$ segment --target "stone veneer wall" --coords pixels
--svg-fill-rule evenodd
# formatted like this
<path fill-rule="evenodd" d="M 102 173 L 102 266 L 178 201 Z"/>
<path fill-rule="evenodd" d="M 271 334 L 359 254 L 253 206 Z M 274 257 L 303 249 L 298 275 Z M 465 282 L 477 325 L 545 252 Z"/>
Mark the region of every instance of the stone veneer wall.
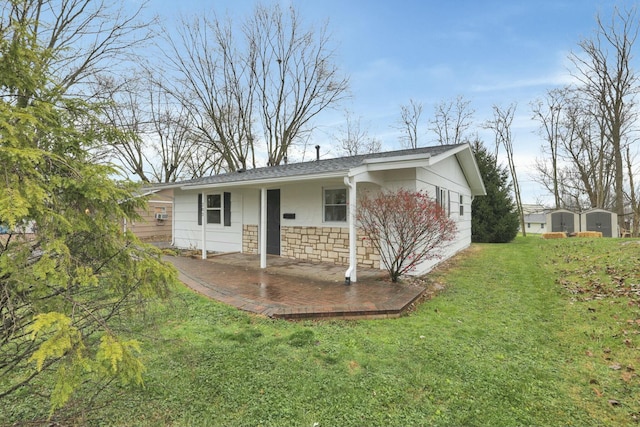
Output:
<path fill-rule="evenodd" d="M 285 257 L 309 261 L 324 262 L 345 265 L 349 265 L 349 230 L 345 227 L 317 227 L 283 226 L 281 230 L 281 255 Z M 359 266 L 375 268 L 379 268 L 380 264 L 379 255 L 368 239 L 358 231 L 357 246 L 357 262 Z"/>
<path fill-rule="evenodd" d="M 281 256 L 289 258 L 307 261 L 324 262 L 345 265 L 349 265 L 349 230 L 345 227 L 317 227 L 281 226 Z M 374 268 L 380 268 L 380 258 L 378 252 L 358 229 L 357 244 L 357 260 L 358 266 Z M 258 254 L 258 226 L 244 224 L 243 228 L 242 247 L 243 253 L 252 254 Z"/>
<path fill-rule="evenodd" d="M 242 249 L 243 253 L 258 255 L 258 225 L 251 225 L 243 224 L 242 243 Z"/>

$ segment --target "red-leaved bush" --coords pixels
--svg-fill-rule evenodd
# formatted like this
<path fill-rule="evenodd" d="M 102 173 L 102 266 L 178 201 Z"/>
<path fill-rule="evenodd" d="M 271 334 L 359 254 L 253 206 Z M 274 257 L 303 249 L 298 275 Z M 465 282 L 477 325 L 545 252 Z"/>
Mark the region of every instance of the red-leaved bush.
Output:
<path fill-rule="evenodd" d="M 413 192 L 401 189 L 400 190 L 383 192 L 365 196 L 359 200 L 357 219 L 360 227 L 380 254 L 381 261 L 386 268 L 393 282 L 397 282 L 400 276 L 415 269 L 423 261 L 440 257 L 440 250 L 448 242 L 454 239 L 457 231 L 456 225 L 436 202 L 423 192 Z"/>

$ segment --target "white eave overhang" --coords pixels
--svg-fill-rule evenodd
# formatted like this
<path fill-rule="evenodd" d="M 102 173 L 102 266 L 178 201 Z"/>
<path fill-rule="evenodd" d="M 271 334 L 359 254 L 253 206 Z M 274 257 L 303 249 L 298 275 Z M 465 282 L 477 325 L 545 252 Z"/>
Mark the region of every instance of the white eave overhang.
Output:
<path fill-rule="evenodd" d="M 238 181 L 203 183 L 188 185 L 184 185 L 179 188 L 182 190 L 195 190 L 211 188 L 247 187 L 253 187 L 257 188 L 278 186 L 276 185 L 288 182 L 310 181 L 324 179 L 339 179 L 347 176 L 348 171 L 342 170 L 340 171 L 303 175 L 296 175 L 271 178 L 255 179 L 242 181 Z"/>
<path fill-rule="evenodd" d="M 415 154 L 413 155 L 397 156 L 393 157 L 373 158 L 363 160 L 362 165 L 356 167 L 349 170 L 348 177 L 355 177 L 372 172 L 381 171 L 426 167 L 430 165 L 430 155 L 420 154 Z"/>

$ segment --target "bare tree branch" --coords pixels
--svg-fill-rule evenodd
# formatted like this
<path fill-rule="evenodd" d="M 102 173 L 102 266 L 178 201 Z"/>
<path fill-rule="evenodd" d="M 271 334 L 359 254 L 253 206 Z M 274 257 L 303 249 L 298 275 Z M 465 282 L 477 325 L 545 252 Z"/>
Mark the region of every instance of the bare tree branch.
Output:
<path fill-rule="evenodd" d="M 400 116 L 396 128 L 402 132 L 400 139 L 403 146 L 407 148 L 417 148 L 419 141 L 418 142 L 419 131 L 418 133 L 420 119 L 423 109 L 423 103 L 410 99 L 408 104 L 402 105 L 400 107 Z"/>
<path fill-rule="evenodd" d="M 91 96 L 85 84 L 93 81 L 98 75 L 106 73 L 113 74 L 118 67 L 136 58 L 136 49 L 142 46 L 152 38 L 154 21 L 142 20 L 141 12 L 145 6 L 145 1 L 131 11 L 130 4 L 125 11 L 124 2 L 110 2 L 99 0 L 24 0 L 14 2 L 0 10 L 2 22 L 15 21 L 31 26 L 34 37 L 30 42 L 32 46 L 45 46 L 50 52 L 44 64 L 56 78 L 58 89 L 66 93 L 74 87 L 75 95 L 80 94 Z"/>
<path fill-rule="evenodd" d="M 298 12 L 291 6 L 286 14 L 278 5 L 269 8 L 258 5 L 252 17 L 244 26 L 248 44 L 256 55 L 252 70 L 256 81 L 256 98 L 269 158 L 269 165 L 278 165 L 286 155 L 289 146 L 304 138 L 304 135 L 312 130 L 311 122 L 314 117 L 325 109 L 335 105 L 347 95 L 348 79 L 342 76 L 334 62 L 334 52 L 330 47 L 330 39 L 326 24 L 319 29 L 304 29 Z"/>
<path fill-rule="evenodd" d="M 367 130 L 361 125 L 361 117 L 353 118 L 353 112 L 345 111 L 345 125 L 339 128 L 340 134 L 334 137 L 340 144 L 342 154 L 350 156 L 366 153 L 372 153 L 379 152 L 381 148 L 381 144 L 380 140 L 369 136 Z"/>
<path fill-rule="evenodd" d="M 611 145 L 614 164 L 615 211 L 618 215 L 619 226 L 624 227 L 624 197 L 623 193 L 624 177 L 623 154 L 630 127 L 635 121 L 635 99 L 638 88 L 638 77 L 632 66 L 632 50 L 638 35 L 639 27 L 635 7 L 625 11 L 615 9 L 611 19 L 611 23 L 607 24 L 598 15 L 596 32 L 592 39 L 585 39 L 578 44 L 583 54 L 571 54 L 570 58 L 576 67 L 576 77 L 580 83 L 578 88 L 586 97 L 592 99 L 596 114 L 602 119 L 605 140 Z"/>
<path fill-rule="evenodd" d="M 469 135 L 466 133 L 473 123 L 473 119 L 475 111 L 471 106 L 471 101 L 467 100 L 463 96 L 458 96 L 455 100 L 447 101 L 443 101 L 435 105 L 434 110 L 434 116 L 430 123 L 430 129 L 436 134 L 438 143 L 442 145 L 457 144 L 470 140 Z"/>
<path fill-rule="evenodd" d="M 511 127 L 516 109 L 516 104 L 512 104 L 504 110 L 498 106 L 493 105 L 494 118 L 485 123 L 486 128 L 493 130 L 495 137 L 495 142 L 496 146 L 502 146 L 505 150 L 512 179 L 513 189 L 514 193 L 523 236 L 526 236 L 526 232 L 524 220 L 524 213 L 522 205 L 521 195 L 514 158 L 513 139 L 511 131 Z"/>

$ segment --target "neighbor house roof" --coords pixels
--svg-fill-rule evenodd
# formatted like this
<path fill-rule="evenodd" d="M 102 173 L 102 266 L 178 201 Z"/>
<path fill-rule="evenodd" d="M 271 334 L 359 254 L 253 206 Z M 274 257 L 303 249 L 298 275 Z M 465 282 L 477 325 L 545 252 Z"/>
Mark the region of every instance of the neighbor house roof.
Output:
<path fill-rule="evenodd" d="M 546 223 L 546 215 L 543 213 L 533 213 L 535 214 L 530 214 L 524 215 L 524 220 L 525 222 L 534 223 Z"/>
<path fill-rule="evenodd" d="M 372 162 L 379 163 L 392 162 L 407 159 L 429 159 L 433 162 L 439 161 L 441 156 L 445 158 L 452 154 L 461 153 L 460 163 L 465 173 L 471 175 L 467 177 L 475 194 L 485 194 L 484 186 L 472 153 L 468 144 L 457 144 L 453 145 L 442 145 L 359 155 L 328 159 L 324 159 L 244 170 L 210 176 L 171 184 L 170 187 L 195 188 L 211 186 L 223 186 L 231 184 L 240 184 L 261 183 L 272 180 L 283 180 L 322 177 L 345 176 L 349 171 Z"/>

